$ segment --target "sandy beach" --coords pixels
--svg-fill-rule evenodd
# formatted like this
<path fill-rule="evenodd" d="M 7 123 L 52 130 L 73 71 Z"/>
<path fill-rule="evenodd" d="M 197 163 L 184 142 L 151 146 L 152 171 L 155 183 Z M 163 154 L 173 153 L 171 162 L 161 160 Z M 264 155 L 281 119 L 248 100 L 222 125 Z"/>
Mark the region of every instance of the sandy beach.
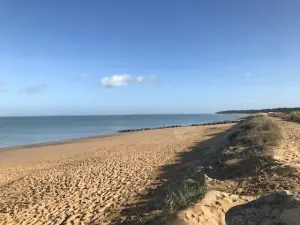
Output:
<path fill-rule="evenodd" d="M 154 188 L 164 182 L 160 175 L 162 167 L 176 163 L 180 153 L 188 151 L 200 141 L 210 139 L 218 133 L 230 128 L 232 124 L 197 127 L 186 127 L 136 132 L 103 137 L 77 140 L 58 144 L 52 144 L 30 147 L 4 149 L 0 150 L 0 224 L 109 224 L 111 220 L 118 217 L 121 210 L 128 204 L 134 204 L 139 195 L 145 195 L 149 189 Z"/>

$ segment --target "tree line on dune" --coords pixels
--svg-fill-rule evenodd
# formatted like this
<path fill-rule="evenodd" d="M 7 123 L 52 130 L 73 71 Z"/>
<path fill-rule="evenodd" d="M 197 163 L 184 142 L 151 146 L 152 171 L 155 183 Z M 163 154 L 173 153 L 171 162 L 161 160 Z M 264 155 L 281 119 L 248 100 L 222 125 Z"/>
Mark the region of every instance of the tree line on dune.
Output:
<path fill-rule="evenodd" d="M 281 112 L 283 113 L 295 111 L 300 111 L 300 107 L 289 108 L 285 107 L 287 108 L 280 108 L 262 109 L 258 109 L 240 110 L 230 110 L 220 111 L 215 114 L 231 114 L 236 113 L 247 114 L 260 113 L 277 112 Z"/>

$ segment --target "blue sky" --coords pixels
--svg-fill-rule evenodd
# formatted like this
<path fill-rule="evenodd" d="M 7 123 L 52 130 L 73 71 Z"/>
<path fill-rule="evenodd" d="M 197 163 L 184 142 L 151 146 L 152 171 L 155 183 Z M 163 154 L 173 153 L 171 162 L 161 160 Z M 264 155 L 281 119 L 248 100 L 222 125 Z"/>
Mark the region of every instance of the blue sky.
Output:
<path fill-rule="evenodd" d="M 0 115 L 45 115 L 80 114 L 122 114 L 145 113 L 192 113 L 213 112 L 226 109 L 241 109 L 286 106 L 299 106 L 300 84 L 300 1 L 259 0 L 245 1 L 238 0 L 222 1 L 211 0 L 203 1 L 150 1 L 130 0 L 126 1 L 32 0 L 1 0 L 0 8 Z"/>

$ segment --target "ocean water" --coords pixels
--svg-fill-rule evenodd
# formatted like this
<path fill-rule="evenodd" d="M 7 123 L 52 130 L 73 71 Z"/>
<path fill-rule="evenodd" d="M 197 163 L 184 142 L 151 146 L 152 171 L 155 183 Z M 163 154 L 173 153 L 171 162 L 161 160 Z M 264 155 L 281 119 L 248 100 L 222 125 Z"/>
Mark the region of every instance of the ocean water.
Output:
<path fill-rule="evenodd" d="M 45 142 L 66 140 L 83 137 L 87 137 L 115 133 L 119 130 L 123 129 L 152 128 L 160 126 L 175 125 L 187 125 L 195 123 L 204 123 L 218 121 L 239 119 L 245 115 L 227 115 L 205 114 L 199 114 L 187 115 L 189 114 L 167 115 L 137 115 L 91 116 L 60 116 L 38 117 L 0 117 L 0 147 L 5 147 L 41 143 Z"/>

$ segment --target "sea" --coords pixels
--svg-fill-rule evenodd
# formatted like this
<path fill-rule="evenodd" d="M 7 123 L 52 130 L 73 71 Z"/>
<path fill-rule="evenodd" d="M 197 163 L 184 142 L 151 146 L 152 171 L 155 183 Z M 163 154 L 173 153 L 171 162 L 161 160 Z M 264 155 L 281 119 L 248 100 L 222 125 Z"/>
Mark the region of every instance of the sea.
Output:
<path fill-rule="evenodd" d="M 162 126 L 177 125 L 185 125 L 205 123 L 217 121 L 234 120 L 246 116 L 241 114 L 222 115 L 218 114 L 161 114 L 159 115 L 118 115 L 84 116 L 50 116 L 28 117 L 0 117 L 0 148 L 4 147 L 19 146 L 48 142 L 68 140 L 85 137 L 89 137 L 115 133 L 119 130 L 128 129 L 151 128 Z"/>

